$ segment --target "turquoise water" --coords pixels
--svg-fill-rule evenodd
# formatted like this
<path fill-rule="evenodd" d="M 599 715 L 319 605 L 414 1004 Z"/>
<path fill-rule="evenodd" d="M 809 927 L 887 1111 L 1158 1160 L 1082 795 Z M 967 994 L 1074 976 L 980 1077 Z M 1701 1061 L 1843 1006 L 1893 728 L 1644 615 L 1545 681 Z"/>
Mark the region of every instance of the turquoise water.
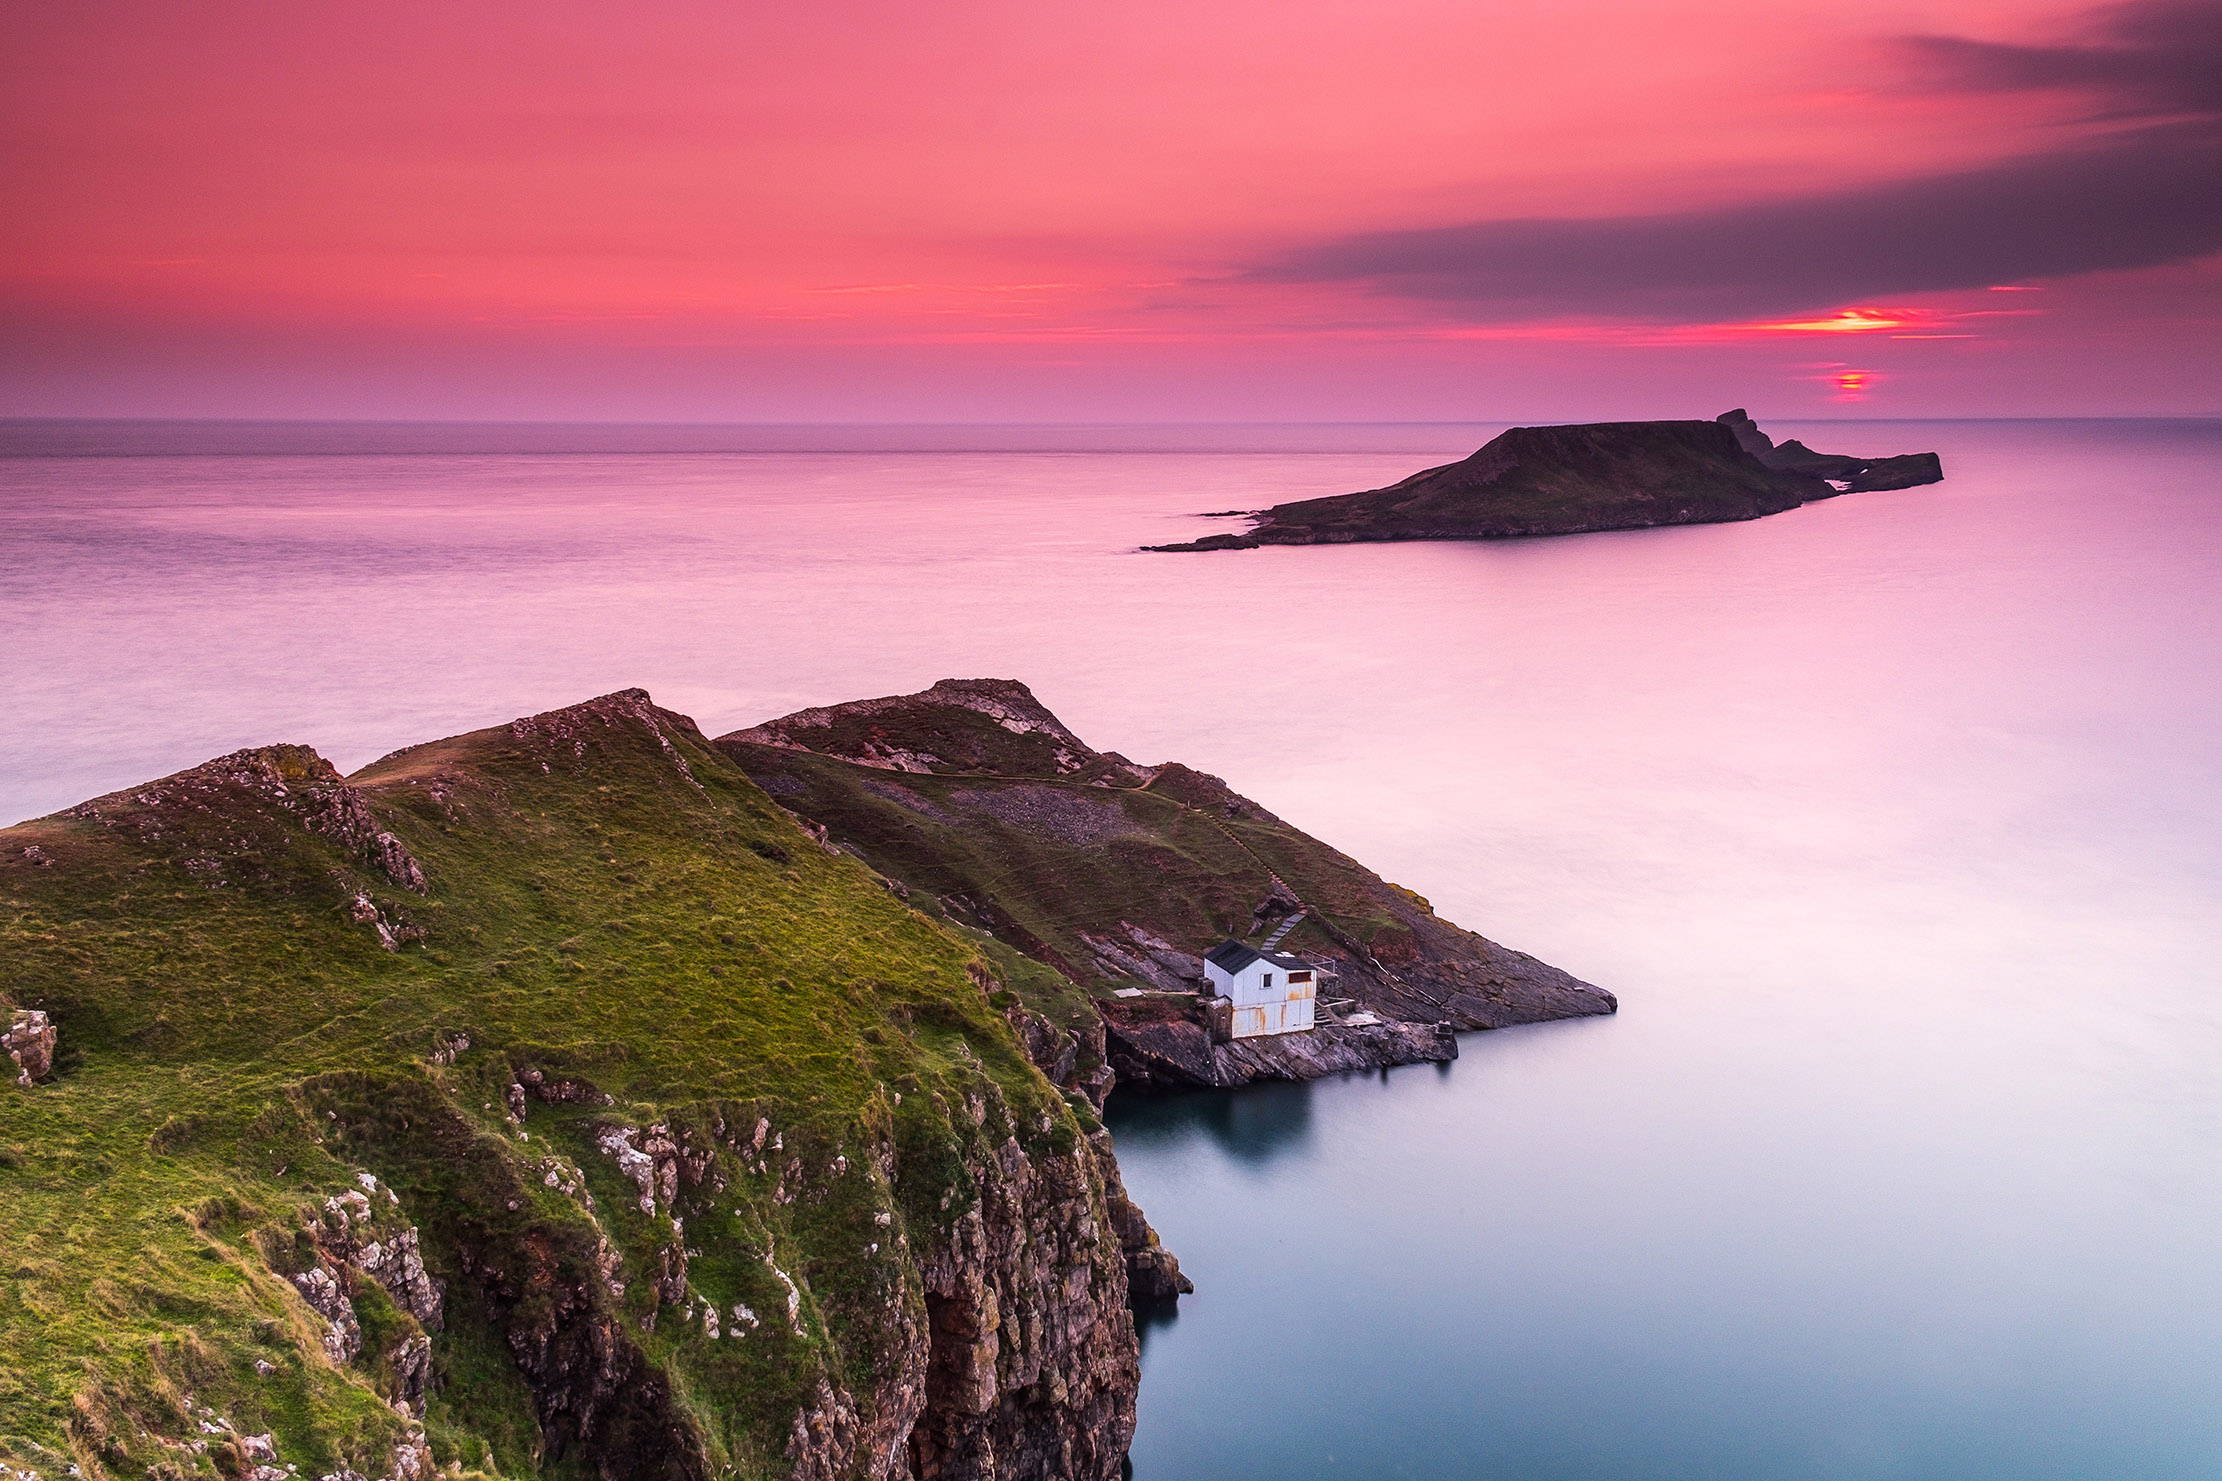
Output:
<path fill-rule="evenodd" d="M 1616 991 L 1618 1018 L 1469 1037 L 1454 1068 L 1117 1107 L 1126 1181 L 1200 1285 L 1173 1322 L 1149 1329 L 1135 1466 L 1140 1481 L 1419 1475 L 1524 1478 L 2210 1478 L 2222 1472 L 2222 424 L 1872 423 L 1768 428 L 1845 452 L 1942 451 L 1943 486 L 1843 498 L 1756 523 L 1539 541 L 1136 556 L 1133 545 L 1195 535 L 1193 513 L 1374 486 L 1476 447 L 1490 427 L 853 430 L 0 428 L 0 820 L 36 815 L 248 744 L 303 740 L 352 769 L 395 747 L 638 683 L 716 732 L 798 708 L 979 674 L 1023 678 L 1092 745 L 1204 767 L 1471 925 Z"/>

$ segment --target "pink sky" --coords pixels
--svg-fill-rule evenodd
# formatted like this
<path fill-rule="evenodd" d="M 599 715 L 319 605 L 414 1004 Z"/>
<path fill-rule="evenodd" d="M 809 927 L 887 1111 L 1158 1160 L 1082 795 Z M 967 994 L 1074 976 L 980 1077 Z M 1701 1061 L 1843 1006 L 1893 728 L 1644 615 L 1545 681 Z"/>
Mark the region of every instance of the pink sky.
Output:
<path fill-rule="evenodd" d="M 2161 0 L 2099 10 L 2024 3 L 1535 3 L 954 4 L 494 6 L 464 0 L 344 7 L 76 1 L 0 13 L 0 415 L 352 416 L 721 420 L 1539 419 L 1704 414 L 1742 403 L 1765 415 L 2222 413 L 2222 5 Z"/>

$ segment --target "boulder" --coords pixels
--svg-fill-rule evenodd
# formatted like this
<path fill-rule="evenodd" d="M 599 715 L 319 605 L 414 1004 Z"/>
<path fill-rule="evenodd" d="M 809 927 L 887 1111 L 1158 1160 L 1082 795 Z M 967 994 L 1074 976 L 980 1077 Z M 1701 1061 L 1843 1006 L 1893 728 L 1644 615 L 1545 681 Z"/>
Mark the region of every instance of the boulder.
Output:
<path fill-rule="evenodd" d="M 18 1009 L 13 1012 L 9 1028 L 0 1035 L 0 1047 L 4 1047 L 16 1070 L 16 1084 L 27 1088 L 50 1076 L 58 1044 L 58 1029 L 44 1010 Z"/>

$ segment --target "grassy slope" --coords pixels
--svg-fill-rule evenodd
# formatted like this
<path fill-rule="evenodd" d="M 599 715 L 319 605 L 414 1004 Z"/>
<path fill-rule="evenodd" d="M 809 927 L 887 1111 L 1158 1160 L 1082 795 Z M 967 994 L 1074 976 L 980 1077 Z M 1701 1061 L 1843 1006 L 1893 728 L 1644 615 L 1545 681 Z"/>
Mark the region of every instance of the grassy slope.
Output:
<path fill-rule="evenodd" d="M 1148 769 L 1088 748 L 1016 680 L 943 680 L 924 692 L 808 711 L 718 738 L 717 743 L 778 799 L 909 889 L 914 903 L 995 938 L 984 945 L 1035 1007 L 1069 1028 L 1093 1024 L 1091 997 L 1134 985 L 1138 975 L 1169 986 L 1180 979 L 1137 957 L 1129 923 L 1192 955 L 1265 929 L 1258 913 L 1280 878 L 1309 910 L 1284 947 L 1341 961 L 1340 991 L 1394 1017 L 1477 1029 L 1614 1011 L 1611 995 L 1437 917 L 1427 901 L 1282 821 L 1215 778 L 1175 763 Z M 1089 937 L 1112 943 L 1125 963 L 1107 965 Z M 1284 893 L 1262 919 L 1291 908 Z"/>
<path fill-rule="evenodd" d="M 1252 913 L 1277 873 L 1352 938 L 1367 943 L 1406 930 L 1397 910 L 1425 912 L 1425 903 L 1239 797 L 1208 776 L 1179 767 L 1165 768 L 1147 788 L 1114 788 L 1058 777 L 1015 778 L 895 773 L 727 737 L 719 742 L 787 805 L 818 822 L 910 889 L 921 908 L 941 908 L 960 923 L 986 925 L 1007 945 L 1057 966 L 1072 980 L 1106 991 L 1125 984 L 1100 977 L 1081 932 L 1117 936 L 1121 921 L 1138 923 L 1191 953 L 1252 932 Z M 1309 920 L 1284 943 L 1288 949 L 1335 949 Z M 1027 808 L 1037 793 L 1065 800 Z"/>
<path fill-rule="evenodd" d="M 588 1138 L 589 1119 L 703 1128 L 769 1118 L 816 1186 L 791 1204 L 774 1198 L 774 1179 L 727 1160 L 730 1211 L 688 1227 L 696 1289 L 765 1314 L 760 1330 L 715 1343 L 671 1312 L 653 1326 L 655 1282 L 634 1277 L 613 1305 L 719 1467 L 770 1475 L 798 1404 L 824 1372 L 860 1391 L 882 1354 L 889 1303 L 918 1308 L 917 1281 L 875 1213 L 923 1247 L 967 1196 L 962 1158 L 1014 1131 L 1030 1151 L 1067 1147 L 1086 1121 L 1029 1068 L 967 972 L 977 950 L 889 896 L 858 863 L 826 854 L 676 715 L 651 728 L 587 708 L 548 732 L 486 731 L 398 754 L 353 779 L 425 868 L 430 894 L 419 899 L 248 791 L 211 786 L 197 802 L 107 800 L 104 821 L 63 815 L 0 832 L 0 996 L 56 1015 L 64 1047 L 53 1084 L 0 1091 L 0 1352 L 0 1457 L 54 1476 L 69 1462 L 115 1473 L 239 1471 L 238 1452 L 186 1413 L 186 1394 L 247 1433 L 274 1430 L 281 1458 L 314 1475 L 348 1464 L 376 1476 L 406 1429 L 381 1360 L 415 1325 L 367 1281 L 357 1288 L 365 1355 L 342 1369 L 318 1355 L 319 1322 L 271 1269 L 299 1258 L 302 1227 L 366 1167 L 395 1187 L 449 1296 L 426 1432 L 438 1463 L 514 1475 L 579 1473 L 585 1452 L 544 1453 L 524 1383 L 456 1256 L 459 1241 L 531 1249 L 555 1270 L 584 1269 L 604 1235 L 641 1271 L 672 1238 Z M 503 1114 L 503 1088 L 525 1063 L 586 1076 L 613 1106 L 530 1105 L 522 1134 Z M 390 953 L 349 909 L 357 891 L 427 935 Z M 788 1333 L 768 1250 L 805 1288 L 803 1337 Z M 566 1180 L 583 1172 L 594 1212 L 543 1182 L 548 1157 Z M 860 1153 L 882 1139 L 901 1150 L 892 1188 Z M 989 1103 L 985 1127 L 947 1111 L 971 1095 Z M 472 1045 L 448 1064 L 432 1052 L 459 1033 Z M 837 1179 L 825 1169 L 844 1152 L 861 1170 Z"/>

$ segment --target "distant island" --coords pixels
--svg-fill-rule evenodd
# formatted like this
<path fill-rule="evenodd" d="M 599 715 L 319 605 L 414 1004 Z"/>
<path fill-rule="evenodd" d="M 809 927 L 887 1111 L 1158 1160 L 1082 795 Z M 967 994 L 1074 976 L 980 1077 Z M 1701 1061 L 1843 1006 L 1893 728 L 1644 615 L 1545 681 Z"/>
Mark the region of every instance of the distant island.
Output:
<path fill-rule="evenodd" d="M 1254 548 L 1261 546 L 1415 540 L 1467 540 L 1567 534 L 1754 519 L 1845 493 L 1909 488 L 1942 480 L 1941 459 L 1933 452 L 1871 458 L 1815 452 L 1794 439 L 1776 445 L 1740 407 L 1709 421 L 1650 421 L 1511 428 L 1460 462 L 1421 471 L 1387 488 L 1286 503 L 1247 515 L 1256 522 L 1248 532 L 1143 548 L 1166 553 Z"/>

